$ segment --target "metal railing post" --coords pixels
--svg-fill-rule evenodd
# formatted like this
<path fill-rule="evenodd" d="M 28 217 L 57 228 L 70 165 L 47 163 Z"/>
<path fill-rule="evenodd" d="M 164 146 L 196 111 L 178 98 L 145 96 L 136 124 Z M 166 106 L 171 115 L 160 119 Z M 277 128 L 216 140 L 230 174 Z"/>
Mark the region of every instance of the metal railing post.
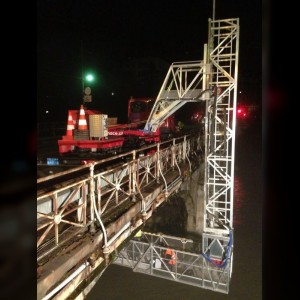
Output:
<path fill-rule="evenodd" d="M 90 165 L 90 194 L 90 218 L 91 222 L 89 230 L 91 234 L 96 232 L 95 226 L 95 222 L 94 211 L 98 207 L 94 207 L 95 199 L 95 188 L 94 169 L 94 165 L 92 162 Z"/>

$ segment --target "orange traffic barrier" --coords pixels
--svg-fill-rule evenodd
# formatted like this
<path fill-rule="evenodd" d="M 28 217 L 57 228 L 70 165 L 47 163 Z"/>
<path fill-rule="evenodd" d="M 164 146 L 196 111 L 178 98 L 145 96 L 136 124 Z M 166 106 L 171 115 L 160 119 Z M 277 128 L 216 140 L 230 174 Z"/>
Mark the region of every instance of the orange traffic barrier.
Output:
<path fill-rule="evenodd" d="M 80 112 L 78 124 L 78 130 L 86 130 L 88 129 L 87 124 L 87 122 L 85 116 L 85 112 L 83 106 L 84 105 L 81 105 L 80 110 Z"/>
<path fill-rule="evenodd" d="M 71 114 L 69 111 L 68 119 L 67 128 L 66 135 L 69 136 L 73 136 L 73 129 L 75 129 L 74 122 Z"/>

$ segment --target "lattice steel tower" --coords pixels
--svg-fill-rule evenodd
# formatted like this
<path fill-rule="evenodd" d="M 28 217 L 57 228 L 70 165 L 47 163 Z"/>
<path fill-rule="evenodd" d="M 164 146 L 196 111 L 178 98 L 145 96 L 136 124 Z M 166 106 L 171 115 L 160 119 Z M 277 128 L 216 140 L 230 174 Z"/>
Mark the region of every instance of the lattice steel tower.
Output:
<path fill-rule="evenodd" d="M 235 145 L 236 109 L 238 72 L 239 32 L 239 19 L 235 19 L 213 20 L 209 19 L 209 37 L 206 55 L 204 53 L 204 63 L 206 66 L 205 88 L 210 88 L 214 91 L 211 98 L 206 101 L 205 144 L 205 185 L 204 189 L 205 199 L 203 246 L 203 252 L 209 254 L 214 257 L 222 257 L 227 248 L 219 239 L 229 236 L 232 240 L 233 218 L 234 181 Z"/>

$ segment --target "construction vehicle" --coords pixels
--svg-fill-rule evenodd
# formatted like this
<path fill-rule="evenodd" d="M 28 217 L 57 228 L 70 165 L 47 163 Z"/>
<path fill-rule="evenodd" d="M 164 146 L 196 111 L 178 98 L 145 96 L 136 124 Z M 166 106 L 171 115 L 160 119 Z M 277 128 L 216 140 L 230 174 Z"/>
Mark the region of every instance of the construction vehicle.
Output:
<path fill-rule="evenodd" d="M 156 131 L 150 133 L 143 130 L 143 129 L 154 103 L 153 98 L 135 98 L 131 97 L 128 102 L 128 124 L 117 124 L 117 118 L 109 118 L 107 114 L 102 114 L 100 111 L 84 109 L 83 105 L 79 110 L 68 110 L 68 121 L 66 135 L 62 136 L 62 140 L 58 140 L 59 153 L 62 154 L 73 152 L 97 152 L 114 153 L 119 151 L 124 147 L 128 148 L 139 147 L 147 143 L 154 143 L 174 136 L 175 132 L 175 117 L 172 115 L 165 119 Z"/>

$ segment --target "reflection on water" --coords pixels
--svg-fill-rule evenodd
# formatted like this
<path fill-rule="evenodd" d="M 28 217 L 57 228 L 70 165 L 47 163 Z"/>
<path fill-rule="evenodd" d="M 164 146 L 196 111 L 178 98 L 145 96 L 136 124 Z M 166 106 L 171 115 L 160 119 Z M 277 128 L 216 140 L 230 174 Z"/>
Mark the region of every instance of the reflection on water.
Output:
<path fill-rule="evenodd" d="M 242 207 L 244 199 L 244 193 L 242 183 L 237 176 L 235 176 L 234 181 L 234 205 L 233 224 L 234 228 L 236 228 L 244 221 L 240 218 L 242 217 L 241 212 Z"/>

